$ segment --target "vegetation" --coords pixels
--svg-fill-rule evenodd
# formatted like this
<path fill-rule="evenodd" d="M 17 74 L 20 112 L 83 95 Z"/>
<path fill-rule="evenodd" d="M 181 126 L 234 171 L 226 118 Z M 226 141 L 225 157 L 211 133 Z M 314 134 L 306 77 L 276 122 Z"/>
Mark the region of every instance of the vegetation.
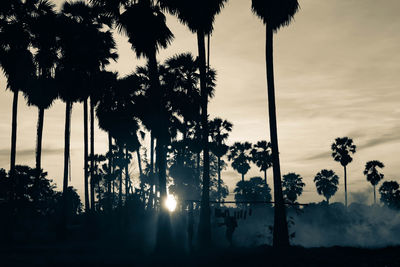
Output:
<path fill-rule="evenodd" d="M 234 125 L 226 119 L 220 118 L 209 119 L 208 104 L 214 95 L 217 82 L 217 72 L 206 58 L 205 36 L 212 33 L 216 16 L 221 12 L 228 0 L 134 0 L 100 0 L 65 2 L 60 10 L 56 10 L 54 4 L 47 0 L 8 0 L 0 3 L 0 66 L 7 80 L 7 87 L 13 94 L 10 160 L 10 170 L 0 169 L 0 211 L 4 218 L 0 225 L 5 237 L 0 242 L 11 243 L 17 240 L 20 233 L 40 232 L 43 239 L 50 233 L 55 233 L 56 238 L 46 238 L 52 241 L 86 238 L 92 241 L 98 238 L 130 243 L 132 238 L 138 250 L 148 246 L 167 253 L 176 248 L 193 248 L 191 241 L 195 235 L 200 249 L 211 248 L 213 228 L 211 217 L 213 205 L 226 210 L 229 218 L 229 191 L 223 171 L 229 162 L 241 177 L 233 190 L 236 207 L 249 209 L 263 206 L 272 220 L 272 243 L 274 247 L 284 248 L 289 246 L 288 220 L 289 206 L 302 206 L 301 212 L 317 211 L 324 205 L 297 203 L 305 187 L 302 176 L 293 172 L 281 176 L 278 140 L 273 57 L 273 38 L 280 28 L 290 24 L 299 9 L 298 0 L 252 0 L 251 10 L 266 26 L 266 63 L 270 141 L 261 140 L 254 144 L 246 141 L 230 142 L 229 137 Z M 42 144 L 45 113 L 57 99 L 65 102 L 63 177 L 62 191 L 56 191 L 56 186 L 42 168 Z M 16 165 L 18 100 L 21 91 L 28 104 L 38 108 L 35 167 Z M 75 189 L 71 187 L 70 159 L 71 115 L 73 106 L 83 104 L 84 204 Z M 169 12 L 197 35 L 198 55 L 179 53 L 168 58 L 163 62 L 158 61 L 159 51 L 168 47 L 175 36 L 167 26 L 165 12 Z M 327 214 L 337 213 L 344 225 L 348 214 L 342 204 L 329 202 L 339 188 L 339 177 L 333 170 L 323 169 L 314 178 L 317 193 L 325 197 L 324 207 Z M 117 47 L 113 36 L 115 32 L 125 34 L 137 58 L 145 58 L 146 63 L 125 76 L 106 70 L 110 63 L 118 59 Z M 332 156 L 344 169 L 345 208 L 347 205 L 347 167 L 357 149 L 350 137 L 336 138 L 331 146 Z M 379 187 L 380 199 L 385 207 L 375 207 L 384 210 L 400 210 L 400 189 L 397 181 L 386 181 Z M 381 161 L 375 160 L 366 162 L 364 174 L 374 189 L 374 204 L 376 204 L 376 187 L 385 176 L 379 170 L 385 166 Z M 97 126 L 108 135 L 108 151 L 95 155 L 95 130 Z M 254 164 L 264 177 L 244 178 Z M 179 201 L 174 214 L 167 208 L 171 194 Z M 271 166 L 273 173 L 273 199 L 266 174 Z M 138 179 L 134 182 L 132 168 L 135 163 L 138 169 Z M 193 226 L 198 225 L 197 235 L 194 234 Z M 33 241 L 28 233 L 25 241 Z M 30 220 L 38 223 L 30 227 Z M 195 223 L 194 214 L 200 219 Z"/>

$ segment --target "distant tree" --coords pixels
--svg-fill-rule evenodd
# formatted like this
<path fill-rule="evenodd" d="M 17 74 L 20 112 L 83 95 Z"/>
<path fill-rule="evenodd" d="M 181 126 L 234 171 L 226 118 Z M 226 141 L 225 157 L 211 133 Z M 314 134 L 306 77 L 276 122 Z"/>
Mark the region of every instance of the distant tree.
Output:
<path fill-rule="evenodd" d="M 383 163 L 377 160 L 371 160 L 366 163 L 365 166 L 364 172 L 363 172 L 367 179 L 367 181 L 371 183 L 374 188 L 374 204 L 376 204 L 376 185 L 383 179 L 384 175 L 377 170 L 377 168 L 382 168 L 386 166 L 384 165 L 383 164 Z"/>
<path fill-rule="evenodd" d="M 344 167 L 344 171 L 345 193 L 345 205 L 347 208 L 347 173 L 346 166 L 353 161 L 352 160 L 351 154 L 352 156 L 356 151 L 356 145 L 353 144 L 353 140 L 352 139 L 347 137 L 342 137 L 344 138 L 336 138 L 334 143 L 331 146 L 332 152 L 332 156 L 334 160 L 340 162 L 340 164 Z"/>
<path fill-rule="evenodd" d="M 284 197 L 292 203 L 295 203 L 298 197 L 302 194 L 303 190 L 303 187 L 306 185 L 302 182 L 302 178 L 299 174 L 293 173 L 289 173 L 285 175 L 283 175 L 283 184 L 282 182 L 283 189 L 283 193 Z"/>
<path fill-rule="evenodd" d="M 231 165 L 233 169 L 240 173 L 242 177 L 242 181 L 244 181 L 244 177 L 250 168 L 251 155 L 250 154 L 252 145 L 248 142 L 239 143 L 241 142 L 236 142 L 229 148 L 228 159 L 228 160 L 232 161 Z"/>
<path fill-rule="evenodd" d="M 273 247 L 284 247 L 289 246 L 289 237 L 284 203 L 282 190 L 281 175 L 278 144 L 277 123 L 275 96 L 274 74 L 273 63 L 273 33 L 278 31 L 281 27 L 289 25 L 295 15 L 299 9 L 299 5 L 297 0 L 285 0 L 281 1 L 271 0 L 252 0 L 252 6 L 251 6 L 253 13 L 261 19 L 266 26 L 266 61 L 268 96 L 269 121 L 272 150 L 273 169 L 275 212 L 274 218 Z"/>
<path fill-rule="evenodd" d="M 244 201 L 255 201 L 253 202 L 262 201 L 267 201 L 267 202 L 271 201 L 271 195 L 269 186 L 262 181 L 264 180 L 260 177 L 253 177 L 246 181 L 239 181 L 236 186 L 234 190 L 235 194 L 235 201 L 239 202 Z M 252 203 L 250 205 L 254 205 L 257 203 Z"/>
<path fill-rule="evenodd" d="M 331 170 L 324 169 L 319 172 L 316 175 L 314 179 L 315 184 L 319 195 L 323 195 L 325 197 L 328 204 L 330 199 L 336 192 L 338 190 L 339 178 L 334 172 L 335 171 Z"/>
<path fill-rule="evenodd" d="M 257 143 L 253 145 L 253 148 L 251 152 L 252 160 L 260 169 L 260 171 L 264 172 L 264 180 L 267 185 L 267 172 L 268 168 L 272 167 L 272 158 L 271 147 L 271 143 L 266 141 L 258 141 Z"/>
<path fill-rule="evenodd" d="M 374 204 L 376 204 L 376 185 L 384 178 L 384 174 L 379 172 L 377 169 L 378 168 L 384 168 L 384 164 L 382 162 L 375 160 L 371 161 L 369 161 L 366 163 L 365 168 L 363 172 L 366 177 L 367 181 L 369 181 L 372 185 L 374 189 Z"/>
<path fill-rule="evenodd" d="M 395 209 L 400 209 L 400 195 L 399 184 L 395 181 L 386 181 L 380 186 L 379 191 L 381 195 L 381 200 L 387 207 Z"/>

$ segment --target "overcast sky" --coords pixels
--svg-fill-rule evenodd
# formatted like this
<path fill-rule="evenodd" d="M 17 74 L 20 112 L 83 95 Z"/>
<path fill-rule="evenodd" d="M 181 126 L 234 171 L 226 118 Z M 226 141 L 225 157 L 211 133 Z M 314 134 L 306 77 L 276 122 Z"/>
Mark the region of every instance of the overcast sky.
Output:
<path fill-rule="evenodd" d="M 323 198 L 316 193 L 313 177 L 323 168 L 333 169 L 340 177 L 340 188 L 333 200 L 343 202 L 343 168 L 330 157 L 330 146 L 336 137 L 350 136 L 358 147 L 352 163 L 348 167 L 348 191 L 356 193 L 349 196 L 349 201 L 359 200 L 361 195 L 368 193 L 372 202 L 372 187 L 361 173 L 367 160 L 380 160 L 386 165 L 384 169 L 385 179 L 399 181 L 400 157 L 400 55 L 399 51 L 400 35 L 400 0 L 377 0 L 300 0 L 301 9 L 292 24 L 275 35 L 275 77 L 277 101 L 278 128 L 282 173 L 295 172 L 302 176 L 306 186 L 300 202 L 319 201 Z M 269 139 L 265 71 L 265 27 L 250 11 L 251 0 L 230 0 L 216 20 L 211 42 L 211 65 L 219 72 L 215 96 L 211 101 L 209 110 L 212 117 L 218 116 L 232 122 L 235 126 L 228 142 L 243 141 L 255 142 L 264 139 Z M 65 105 L 58 100 L 51 109 L 45 112 L 43 148 L 43 167 L 58 186 L 62 186 L 63 162 L 63 144 Z M 27 106 L 21 95 L 18 113 L 17 163 L 33 166 L 36 135 L 37 108 Z M 73 108 L 71 145 L 72 185 L 82 193 L 83 185 L 83 117 L 82 104 L 77 103 Z M 9 168 L 9 154 L 10 150 L 12 93 L 5 90 L 5 78 L 0 75 L 0 168 Z M 169 48 L 160 52 L 157 58 L 161 61 L 177 53 L 190 51 L 197 56 L 196 36 L 192 34 L 173 17 L 168 16 L 167 22 L 176 37 Z M 131 73 L 137 65 L 141 65 L 145 61 L 136 59 L 125 37 L 116 35 L 120 57 L 117 63 L 113 63 L 108 69 L 118 71 L 121 76 Z M 229 167 L 222 175 L 231 192 L 241 176 Z M 96 129 L 96 153 L 104 153 L 107 147 L 106 133 Z M 245 178 L 261 175 L 254 165 Z M 272 171 L 268 170 L 269 182 L 272 182 Z M 137 170 L 135 162 L 131 169 L 136 175 Z M 58 4 L 63 1 L 52 0 Z"/>

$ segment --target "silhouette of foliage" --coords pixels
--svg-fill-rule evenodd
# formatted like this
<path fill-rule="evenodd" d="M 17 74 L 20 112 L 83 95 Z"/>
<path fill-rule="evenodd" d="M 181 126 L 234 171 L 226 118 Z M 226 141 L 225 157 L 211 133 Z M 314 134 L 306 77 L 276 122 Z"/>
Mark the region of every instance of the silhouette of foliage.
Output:
<path fill-rule="evenodd" d="M 260 177 L 253 177 L 246 181 L 239 181 L 236 186 L 234 190 L 235 194 L 235 201 L 253 201 L 255 202 L 260 201 L 264 201 L 268 202 L 271 201 L 271 196 L 270 191 L 271 191 L 268 185 L 264 183 L 263 179 Z M 250 203 L 250 206 L 254 206 L 258 204 L 255 203 Z"/>
<path fill-rule="evenodd" d="M 382 162 L 375 160 L 371 161 L 368 161 L 363 172 L 366 177 L 367 181 L 369 181 L 372 185 L 374 188 L 374 204 L 376 204 L 376 185 L 384 178 L 384 174 L 379 172 L 377 169 L 378 168 L 383 168 L 384 166 L 384 164 Z"/>
<path fill-rule="evenodd" d="M 379 191 L 381 195 L 381 200 L 387 207 L 395 209 L 400 209 L 400 195 L 399 184 L 395 181 L 386 181 L 380 186 Z"/>
<path fill-rule="evenodd" d="M 228 160 L 232 161 L 231 165 L 233 169 L 240 173 L 242 176 L 242 181 L 244 181 L 244 176 L 248 171 L 250 169 L 251 155 L 250 156 L 251 149 L 251 145 L 249 142 L 239 143 L 241 142 L 236 142 L 229 148 L 228 159 Z"/>
<path fill-rule="evenodd" d="M 297 199 L 302 193 L 303 191 L 303 187 L 306 185 L 302 182 L 302 178 L 299 174 L 293 173 L 289 173 L 285 175 L 283 175 L 283 179 L 282 184 L 284 197 L 292 203 L 295 203 Z"/>
<path fill-rule="evenodd" d="M 323 195 L 326 199 L 327 203 L 329 203 L 330 198 L 337 192 L 338 188 L 339 181 L 339 177 L 335 174 L 333 170 L 330 170 L 324 169 L 319 172 L 316 175 L 314 179 L 318 194 Z"/>

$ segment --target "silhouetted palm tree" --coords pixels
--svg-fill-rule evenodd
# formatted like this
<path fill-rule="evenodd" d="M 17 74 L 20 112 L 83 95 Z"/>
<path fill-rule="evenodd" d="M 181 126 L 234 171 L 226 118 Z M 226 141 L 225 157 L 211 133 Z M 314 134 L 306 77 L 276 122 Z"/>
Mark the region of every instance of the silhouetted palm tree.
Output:
<path fill-rule="evenodd" d="M 380 201 L 390 208 L 396 209 L 400 209 L 400 193 L 399 186 L 398 182 L 394 181 L 386 181 L 380 186 L 379 191 L 381 195 Z"/>
<path fill-rule="evenodd" d="M 251 154 L 250 156 L 252 146 L 249 142 L 239 143 L 241 142 L 236 142 L 229 148 L 228 159 L 228 160 L 232 161 L 231 165 L 233 169 L 234 169 L 240 173 L 242 177 L 242 181 L 244 181 L 244 177 L 250 168 L 251 156 Z"/>
<path fill-rule="evenodd" d="M 150 1 L 141 1 L 126 7 L 125 12 L 121 14 L 118 23 L 120 30 L 126 33 L 132 46 L 132 49 L 135 50 L 137 57 L 146 57 L 148 61 L 150 76 L 151 89 L 159 103 L 158 108 L 158 112 L 159 126 L 156 130 L 157 144 L 157 159 L 160 187 L 160 195 L 163 200 L 167 198 L 166 183 L 165 156 L 166 130 L 165 111 L 161 103 L 163 94 L 161 91 L 156 55 L 159 48 L 166 48 L 173 38 L 173 35 L 166 25 L 166 20 L 164 15 L 157 6 L 153 5 Z M 147 26 L 143 28 L 143 22 Z"/>
<path fill-rule="evenodd" d="M 315 184 L 319 195 L 323 195 L 326 199 L 326 200 L 329 205 L 329 200 L 336 192 L 338 190 L 339 178 L 334 172 L 333 170 L 328 170 L 324 169 L 319 172 L 316 175 L 314 179 Z"/>
<path fill-rule="evenodd" d="M 283 201 L 279 155 L 277 131 L 277 124 L 275 98 L 274 74 L 273 65 L 273 33 L 278 31 L 283 26 L 289 25 L 299 8 L 298 0 L 283 0 L 279 1 L 273 0 L 252 0 L 252 10 L 266 25 L 266 64 L 268 91 L 268 102 L 269 116 L 270 134 L 272 149 L 273 168 L 274 190 L 275 211 L 274 222 L 273 245 L 276 247 L 282 247 L 289 246 L 289 239 L 285 208 Z"/>
<path fill-rule="evenodd" d="M 298 197 L 302 194 L 303 190 L 303 187 L 306 185 L 302 182 L 302 178 L 299 174 L 293 173 L 289 173 L 285 175 L 283 175 L 282 188 L 283 186 L 283 193 L 284 197 L 292 203 L 295 203 Z"/>
<path fill-rule="evenodd" d="M 384 164 L 381 162 L 377 160 L 371 160 L 373 161 L 368 161 L 365 166 L 365 168 L 363 172 L 366 177 L 367 181 L 369 181 L 372 185 L 374 189 L 374 204 L 376 204 L 376 185 L 384 178 L 384 174 L 379 172 L 377 168 L 384 168 Z"/>
<path fill-rule="evenodd" d="M 235 201 L 239 202 L 242 201 L 252 201 L 256 202 L 260 201 L 271 202 L 271 195 L 269 186 L 262 181 L 264 180 L 260 177 L 253 177 L 246 181 L 239 181 L 236 186 L 234 190 L 235 194 Z M 257 204 L 253 203 L 249 205 L 252 206 Z"/>
<path fill-rule="evenodd" d="M 225 143 L 229 135 L 232 130 L 233 124 L 226 120 L 222 120 L 221 118 L 215 118 L 209 122 L 209 129 L 212 142 L 210 145 L 211 150 L 217 158 L 218 180 L 218 200 L 221 201 L 221 170 L 220 165 L 221 159 L 228 151 L 228 147 Z"/>
<path fill-rule="evenodd" d="M 32 46 L 37 50 L 34 56 L 34 59 L 37 71 L 34 79 L 25 95 L 28 105 L 35 105 L 38 109 L 37 137 L 36 154 L 36 168 L 38 171 L 38 175 L 40 175 L 41 165 L 42 142 L 44 118 L 44 111 L 50 107 L 58 95 L 54 77 L 54 69 L 58 60 L 59 45 L 57 38 L 58 25 L 57 15 L 54 9 L 54 5 L 47 1 L 41 1 L 37 4 L 35 12 L 37 15 L 33 17 L 30 25 L 30 29 L 32 36 Z"/>
<path fill-rule="evenodd" d="M 15 168 L 17 133 L 17 115 L 19 91 L 26 92 L 35 73 L 35 68 L 33 60 L 33 56 L 30 50 L 31 40 L 29 24 L 33 10 L 31 5 L 25 2 L 19 1 L 8 2 L 0 12 L 0 65 L 7 79 L 7 89 L 13 92 L 12 119 L 11 149 L 10 158 L 10 172 L 12 177 Z"/>
<path fill-rule="evenodd" d="M 210 209 L 209 204 L 209 194 L 210 178 L 209 171 L 210 165 L 208 139 L 208 98 L 206 76 L 206 64 L 205 41 L 205 35 L 210 34 L 213 30 L 213 25 L 216 15 L 219 14 L 227 0 L 198 0 L 194 1 L 178 0 L 159 0 L 161 7 L 165 8 L 171 13 L 177 16 L 180 21 L 187 26 L 192 32 L 197 34 L 200 75 L 201 101 L 202 146 L 203 150 L 203 176 L 202 199 L 199 228 L 200 244 L 205 247 L 210 243 L 211 239 Z"/>
<path fill-rule="evenodd" d="M 267 185 L 267 172 L 268 168 L 272 167 L 271 143 L 266 141 L 258 141 L 257 143 L 253 145 L 253 148 L 251 152 L 252 160 L 260 169 L 260 171 L 264 172 L 264 181 Z"/>
<path fill-rule="evenodd" d="M 331 146 L 332 152 L 332 156 L 334 160 L 340 162 L 340 164 L 344 167 L 344 171 L 345 193 L 345 205 L 347 208 L 347 173 L 346 166 L 350 163 L 352 162 L 352 157 L 350 156 L 356 152 L 356 145 L 353 144 L 353 140 L 352 139 L 347 137 L 342 137 L 344 138 L 336 138 L 334 143 Z"/>

